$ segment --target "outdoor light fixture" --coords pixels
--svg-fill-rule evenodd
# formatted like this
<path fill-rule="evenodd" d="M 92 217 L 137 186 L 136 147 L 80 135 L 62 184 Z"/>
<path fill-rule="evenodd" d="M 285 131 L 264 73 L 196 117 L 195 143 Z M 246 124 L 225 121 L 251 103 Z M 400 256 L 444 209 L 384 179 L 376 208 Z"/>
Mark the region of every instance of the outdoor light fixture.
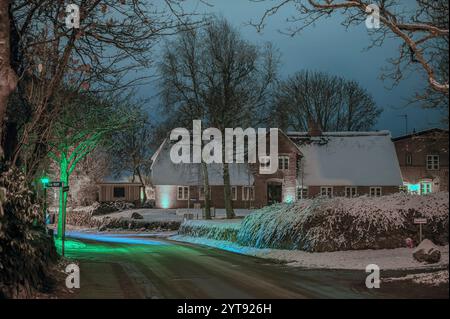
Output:
<path fill-rule="evenodd" d="M 48 185 L 50 181 L 49 178 L 45 177 L 42 177 L 40 180 L 40 181 L 44 186 Z"/>

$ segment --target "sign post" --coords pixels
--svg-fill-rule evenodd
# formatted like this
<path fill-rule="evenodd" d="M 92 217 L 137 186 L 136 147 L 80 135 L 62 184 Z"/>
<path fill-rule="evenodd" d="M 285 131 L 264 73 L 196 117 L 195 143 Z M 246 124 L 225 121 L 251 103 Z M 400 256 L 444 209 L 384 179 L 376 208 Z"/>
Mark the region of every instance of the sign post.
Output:
<path fill-rule="evenodd" d="M 60 196 L 65 196 L 65 193 L 69 191 L 69 187 L 68 186 L 64 186 L 64 182 L 60 181 L 52 181 L 47 183 L 48 187 L 57 188 L 61 189 L 60 190 Z M 65 250 L 65 223 L 66 216 L 65 215 L 65 207 L 63 208 L 62 225 L 62 233 L 63 234 L 58 234 L 59 237 L 61 235 L 61 252 L 62 256 L 64 256 Z M 64 199 L 63 202 L 64 204 Z"/>
<path fill-rule="evenodd" d="M 418 224 L 419 226 L 419 241 L 420 239 L 419 245 L 422 241 L 422 225 L 427 224 L 427 219 L 425 218 L 415 218 L 414 220 L 414 224 Z"/>

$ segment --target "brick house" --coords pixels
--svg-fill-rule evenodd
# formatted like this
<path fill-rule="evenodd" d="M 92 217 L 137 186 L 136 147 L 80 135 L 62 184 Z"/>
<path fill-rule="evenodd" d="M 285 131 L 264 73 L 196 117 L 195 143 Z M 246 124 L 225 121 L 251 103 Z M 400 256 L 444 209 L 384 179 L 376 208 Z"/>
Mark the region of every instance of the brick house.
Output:
<path fill-rule="evenodd" d="M 448 191 L 449 173 L 448 167 L 449 159 L 448 147 L 449 141 L 449 134 L 448 130 L 434 128 L 394 138 L 393 141 L 395 145 L 403 179 L 404 186 L 410 193 L 426 194 L 431 192 Z"/>
<path fill-rule="evenodd" d="M 233 203 L 233 208 L 244 208 L 261 207 L 278 202 L 289 202 L 309 197 L 324 196 L 357 196 L 364 195 L 379 196 L 398 192 L 402 184 L 401 174 L 394 146 L 389 132 L 322 132 L 316 128 L 306 132 L 285 133 L 279 130 L 278 139 L 278 170 L 273 174 L 259 174 L 259 162 L 252 164 L 229 164 Z M 185 208 L 202 207 L 204 198 L 203 183 L 200 164 L 174 164 L 170 159 L 170 141 L 165 140 L 153 157 L 152 179 L 155 190 L 155 203 L 157 208 Z M 212 207 L 224 208 L 224 191 L 222 173 L 222 164 L 208 164 L 208 172 Z"/>

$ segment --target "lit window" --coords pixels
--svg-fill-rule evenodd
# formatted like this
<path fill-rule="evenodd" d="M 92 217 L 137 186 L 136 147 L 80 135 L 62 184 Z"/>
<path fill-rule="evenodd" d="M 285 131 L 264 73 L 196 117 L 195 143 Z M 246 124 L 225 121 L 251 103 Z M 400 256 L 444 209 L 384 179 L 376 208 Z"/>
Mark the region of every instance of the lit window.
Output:
<path fill-rule="evenodd" d="M 406 185 L 401 185 L 403 186 L 399 186 L 399 192 L 406 193 L 408 192 L 408 186 Z"/>
<path fill-rule="evenodd" d="M 432 183 L 430 182 L 422 182 L 420 185 L 421 194 L 424 195 L 431 193 L 432 193 Z"/>
<path fill-rule="evenodd" d="M 348 197 L 356 197 L 357 195 L 357 187 L 345 187 L 345 196 Z"/>
<path fill-rule="evenodd" d="M 188 200 L 189 198 L 189 187 L 187 186 L 178 186 L 177 199 L 178 200 Z"/>
<path fill-rule="evenodd" d="M 333 187 L 321 187 L 321 193 L 320 191 L 321 196 L 323 196 L 332 197 L 333 195 Z"/>
<path fill-rule="evenodd" d="M 382 196 L 382 188 L 380 187 L 370 187 L 370 196 L 373 197 L 378 197 Z"/>
<path fill-rule="evenodd" d="M 204 186 L 200 186 L 199 189 L 199 200 L 205 200 L 205 190 Z M 211 199 L 211 187 L 209 187 L 209 199 Z"/>
<path fill-rule="evenodd" d="M 427 155 L 427 169 L 430 170 L 439 170 L 439 155 Z"/>
<path fill-rule="evenodd" d="M 236 201 L 237 199 L 237 186 L 232 186 L 231 189 L 231 197 L 233 201 Z"/>
<path fill-rule="evenodd" d="M 308 188 L 306 187 L 297 187 L 297 199 L 307 199 L 308 197 Z"/>
<path fill-rule="evenodd" d="M 278 166 L 279 170 L 288 170 L 289 168 L 289 156 L 279 156 L 278 161 Z"/>
<path fill-rule="evenodd" d="M 242 187 L 242 199 L 243 201 L 247 201 L 254 200 L 254 187 L 250 186 L 246 186 Z"/>

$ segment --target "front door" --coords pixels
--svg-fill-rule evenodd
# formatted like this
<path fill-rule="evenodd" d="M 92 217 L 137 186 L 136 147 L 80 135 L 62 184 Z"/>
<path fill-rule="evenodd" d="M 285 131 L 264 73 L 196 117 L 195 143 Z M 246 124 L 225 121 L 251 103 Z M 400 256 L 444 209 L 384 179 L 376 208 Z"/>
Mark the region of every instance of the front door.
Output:
<path fill-rule="evenodd" d="M 268 205 L 272 205 L 273 204 L 282 202 L 282 184 L 280 183 L 271 183 L 267 185 L 267 191 Z"/>

